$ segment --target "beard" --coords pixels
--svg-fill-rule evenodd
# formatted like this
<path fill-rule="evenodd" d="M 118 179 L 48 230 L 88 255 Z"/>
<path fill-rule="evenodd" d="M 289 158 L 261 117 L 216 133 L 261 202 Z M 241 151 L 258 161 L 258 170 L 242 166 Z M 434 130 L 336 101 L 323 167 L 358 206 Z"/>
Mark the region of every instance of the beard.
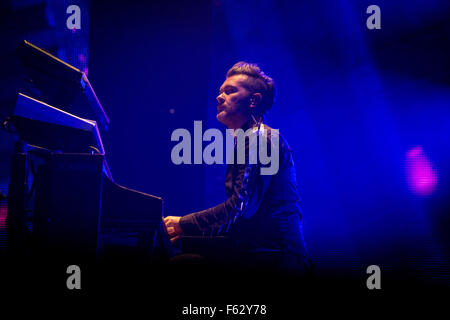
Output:
<path fill-rule="evenodd" d="M 217 120 L 224 125 L 229 128 L 233 128 L 237 126 L 239 126 L 242 121 L 242 119 L 248 117 L 249 111 L 247 106 L 243 104 L 244 105 L 235 105 L 230 108 L 229 106 L 221 107 L 216 116 Z"/>
<path fill-rule="evenodd" d="M 227 114 L 225 110 L 221 110 L 223 111 L 218 112 L 216 116 L 216 119 L 221 123 L 227 126 L 228 121 L 227 120 Z"/>

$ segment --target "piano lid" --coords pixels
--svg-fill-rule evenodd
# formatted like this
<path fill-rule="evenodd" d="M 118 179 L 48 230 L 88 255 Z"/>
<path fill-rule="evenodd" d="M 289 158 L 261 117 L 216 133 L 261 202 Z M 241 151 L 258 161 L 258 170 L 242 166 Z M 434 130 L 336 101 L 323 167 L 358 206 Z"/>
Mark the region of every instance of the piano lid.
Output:
<path fill-rule="evenodd" d="M 90 146 L 97 148 L 101 154 L 104 154 L 103 144 L 95 121 L 81 118 L 26 95 L 19 92 L 12 120 L 21 138 L 29 143 L 52 150 L 57 149 L 67 152 L 88 152 Z"/>
<path fill-rule="evenodd" d="M 103 130 L 107 131 L 109 127 L 110 122 L 85 73 L 36 46 L 27 41 L 23 41 L 17 50 L 19 56 L 33 85 L 39 90 L 40 96 L 33 97 L 45 101 L 50 104 L 61 107 L 66 111 L 84 118 L 95 119 Z M 30 90 L 30 95 L 34 91 Z"/>
<path fill-rule="evenodd" d="M 99 130 L 96 121 L 82 118 L 74 115 L 43 102 L 23 94 L 19 92 L 14 112 L 9 121 L 13 124 L 17 134 L 19 135 L 21 139 L 29 144 L 48 149 L 52 151 L 60 151 L 68 153 L 89 153 L 93 151 L 92 146 L 103 156 L 105 152 Z M 104 158 L 104 166 L 103 170 L 108 177 L 113 180 L 106 158 Z"/>

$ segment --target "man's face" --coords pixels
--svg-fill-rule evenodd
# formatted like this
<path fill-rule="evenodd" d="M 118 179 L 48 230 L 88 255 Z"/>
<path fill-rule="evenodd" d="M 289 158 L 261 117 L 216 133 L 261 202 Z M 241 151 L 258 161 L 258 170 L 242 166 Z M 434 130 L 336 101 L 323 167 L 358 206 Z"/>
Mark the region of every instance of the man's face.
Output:
<path fill-rule="evenodd" d="M 247 90 L 244 86 L 245 81 L 247 80 L 248 76 L 239 74 L 227 78 L 221 87 L 217 99 L 218 104 L 217 107 L 217 119 L 229 128 L 240 128 L 247 120 L 250 114 L 249 105 L 251 92 Z"/>

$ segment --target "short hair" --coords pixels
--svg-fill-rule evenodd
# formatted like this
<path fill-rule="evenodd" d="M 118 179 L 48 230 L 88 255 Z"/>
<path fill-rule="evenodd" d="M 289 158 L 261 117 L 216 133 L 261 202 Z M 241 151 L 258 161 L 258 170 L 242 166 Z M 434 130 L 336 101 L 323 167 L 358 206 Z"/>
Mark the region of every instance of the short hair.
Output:
<path fill-rule="evenodd" d="M 227 78 L 236 75 L 242 74 L 248 76 L 248 80 L 247 80 L 245 85 L 246 89 L 253 93 L 261 93 L 262 99 L 259 107 L 257 111 L 260 115 L 264 116 L 272 107 L 274 102 L 275 96 L 275 83 L 272 78 L 266 75 L 260 68 L 257 64 L 242 61 L 238 62 L 229 69 L 226 75 Z"/>

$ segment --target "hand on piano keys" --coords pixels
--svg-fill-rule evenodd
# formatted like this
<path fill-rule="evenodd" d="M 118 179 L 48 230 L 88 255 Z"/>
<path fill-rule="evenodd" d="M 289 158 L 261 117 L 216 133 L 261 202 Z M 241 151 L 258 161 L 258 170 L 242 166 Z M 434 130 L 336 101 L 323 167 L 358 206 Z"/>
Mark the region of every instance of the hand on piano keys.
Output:
<path fill-rule="evenodd" d="M 173 243 L 179 239 L 183 233 L 183 232 L 180 226 L 179 222 L 181 218 L 180 216 L 168 216 L 164 218 L 163 219 L 164 225 L 169 236 L 171 242 Z"/>

